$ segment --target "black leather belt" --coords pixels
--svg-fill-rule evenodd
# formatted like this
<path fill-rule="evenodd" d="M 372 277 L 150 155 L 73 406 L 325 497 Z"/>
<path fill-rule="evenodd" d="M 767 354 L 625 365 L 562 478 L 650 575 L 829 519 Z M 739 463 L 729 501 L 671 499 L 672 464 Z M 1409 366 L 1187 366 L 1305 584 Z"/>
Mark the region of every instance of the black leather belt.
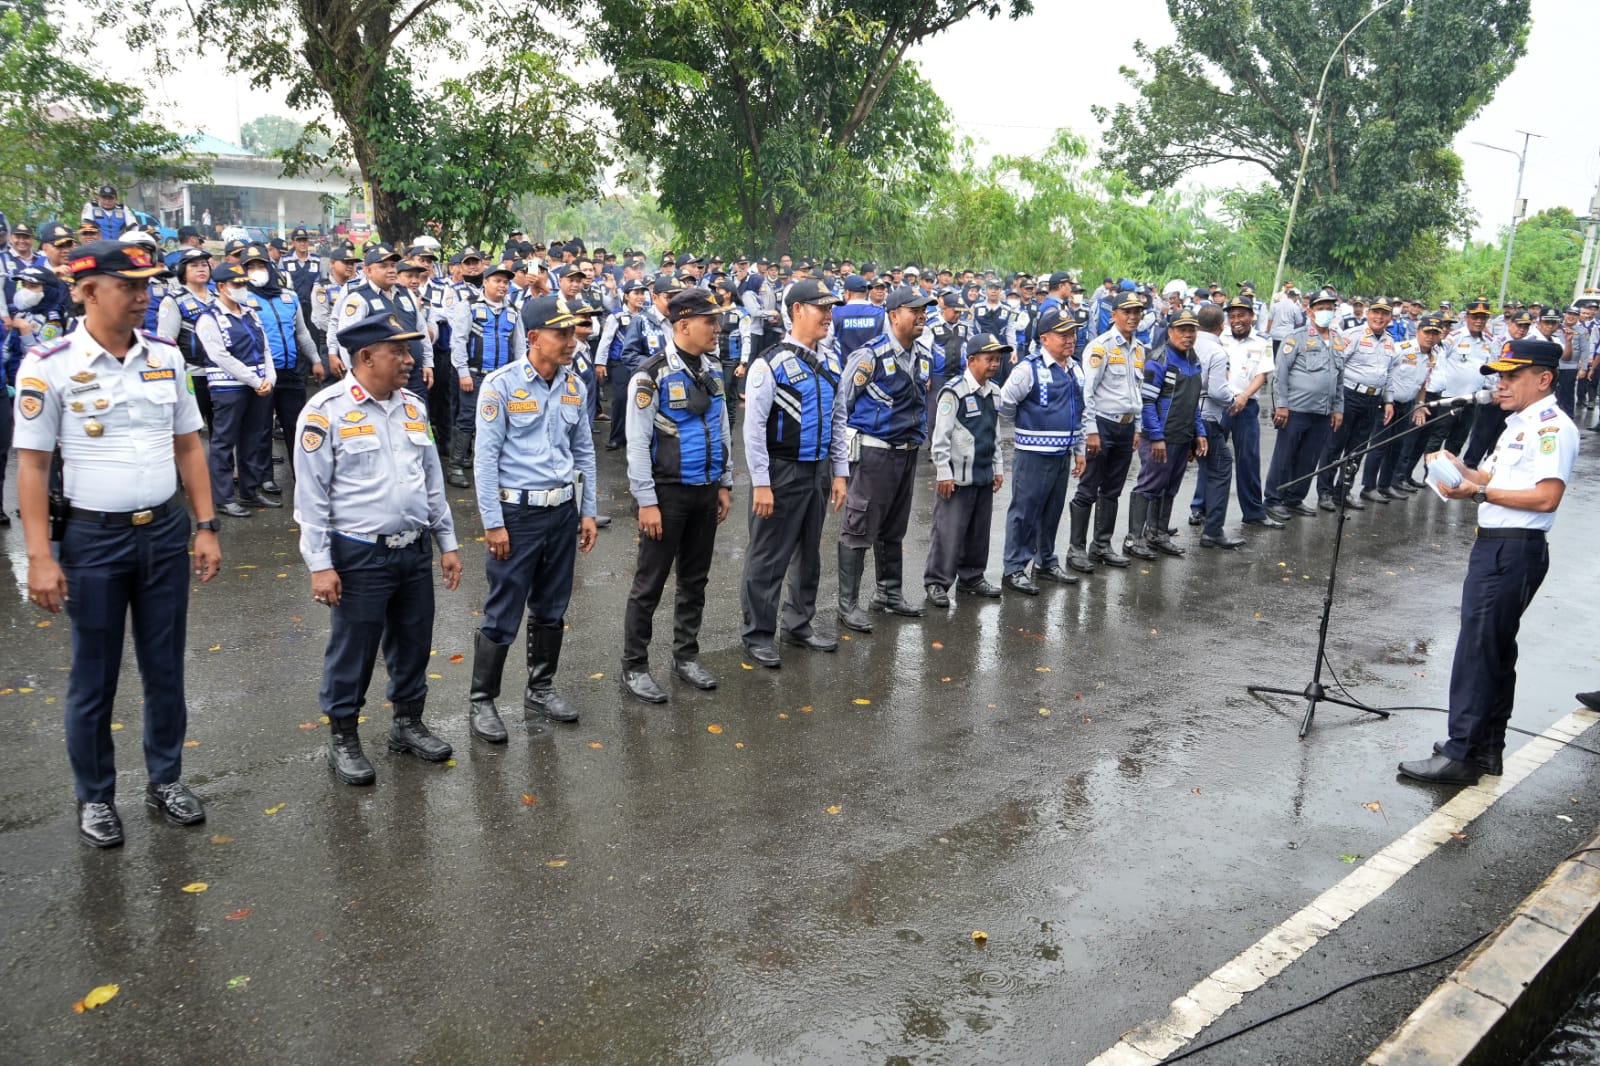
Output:
<path fill-rule="evenodd" d="M 70 520 L 91 522 L 108 527 L 135 527 L 147 525 L 171 512 L 175 506 L 174 501 L 169 501 L 152 508 L 130 512 L 109 512 L 85 509 L 69 505 L 68 513 Z"/>
<path fill-rule="evenodd" d="M 1477 528 L 1477 535 L 1478 539 L 1498 539 L 1544 541 L 1546 537 L 1546 532 L 1542 530 L 1515 528 Z"/>

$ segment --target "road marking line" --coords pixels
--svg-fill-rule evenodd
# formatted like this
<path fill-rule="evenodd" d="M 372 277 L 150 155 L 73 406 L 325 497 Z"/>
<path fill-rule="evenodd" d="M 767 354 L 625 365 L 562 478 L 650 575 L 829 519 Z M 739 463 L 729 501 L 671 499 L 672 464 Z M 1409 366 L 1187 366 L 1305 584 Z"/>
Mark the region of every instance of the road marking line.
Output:
<path fill-rule="evenodd" d="M 1466 827 L 1561 750 L 1565 742 L 1574 740 L 1600 720 L 1600 714 L 1578 709 L 1557 722 L 1505 759 L 1503 776 L 1464 789 L 1430 815 L 1170 1004 L 1168 1014 L 1128 1030 L 1117 1043 L 1091 1061 L 1088 1066 L 1154 1066 L 1189 1042 L 1233 1007 L 1305 954 L 1323 938 L 1393 886 L 1399 879 Z"/>

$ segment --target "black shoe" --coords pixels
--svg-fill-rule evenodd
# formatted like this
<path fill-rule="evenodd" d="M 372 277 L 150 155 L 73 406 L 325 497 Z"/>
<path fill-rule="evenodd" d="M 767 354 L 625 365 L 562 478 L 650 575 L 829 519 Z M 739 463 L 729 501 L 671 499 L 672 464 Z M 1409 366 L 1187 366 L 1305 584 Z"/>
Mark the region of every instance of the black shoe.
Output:
<path fill-rule="evenodd" d="M 0 509 L 0 528 L 8 528 L 12 525 L 11 516 L 2 509 Z"/>
<path fill-rule="evenodd" d="M 282 487 L 272 480 L 268 480 L 263 483 L 260 492 L 277 496 L 282 495 Z"/>
<path fill-rule="evenodd" d="M 1204 516 L 1203 512 L 1191 509 L 1187 524 L 1192 527 L 1198 527 L 1204 524 Z"/>
<path fill-rule="evenodd" d="M 1347 494 L 1345 502 L 1346 507 L 1352 511 L 1364 511 L 1366 506 L 1361 500 L 1359 496 L 1351 496 Z"/>
<path fill-rule="evenodd" d="M 608 528 L 612 523 L 612 517 L 604 515 L 596 515 L 595 520 L 597 528 L 601 529 Z"/>
<path fill-rule="evenodd" d="M 951 604 L 945 589 L 937 584 L 926 584 L 925 589 L 927 602 L 937 608 L 948 608 Z"/>
<path fill-rule="evenodd" d="M 623 669 L 622 682 L 632 695 L 645 702 L 653 704 L 660 704 L 668 701 L 668 695 L 657 683 L 648 670 L 637 670 Z"/>
<path fill-rule="evenodd" d="M 123 826 L 115 806 L 110 803 L 78 802 L 79 835 L 87 843 L 96 848 L 108 848 L 119 847 L 124 844 Z"/>
<path fill-rule="evenodd" d="M 1089 556 L 1094 562 L 1116 568 L 1128 568 L 1132 561 L 1126 556 L 1116 552 L 1109 545 L 1102 549 L 1098 549 L 1092 544 L 1089 549 Z"/>
<path fill-rule="evenodd" d="M 1428 759 L 1399 763 L 1398 770 L 1402 776 L 1415 780 L 1431 783 L 1471 785 L 1476 783 L 1482 775 L 1482 769 L 1474 763 L 1458 761 L 1442 755 L 1436 755 Z"/>
<path fill-rule="evenodd" d="M 605 446 L 606 451 L 615 451 L 621 449 L 622 444 L 608 442 Z"/>
<path fill-rule="evenodd" d="M 250 518 L 254 517 L 254 512 L 234 499 L 215 507 L 216 513 L 236 518 Z"/>
<path fill-rule="evenodd" d="M 446 481 L 448 485 L 458 488 L 464 488 L 469 487 L 470 482 L 464 469 L 456 467 L 448 467 L 446 473 Z"/>
<path fill-rule="evenodd" d="M 1403 500 L 1409 498 L 1413 491 L 1402 484 L 1397 482 L 1388 486 L 1380 487 L 1380 493 L 1385 493 L 1391 501 L 1398 499 Z"/>
<path fill-rule="evenodd" d="M 1485 755 L 1474 754 L 1469 761 L 1481 769 L 1485 776 L 1503 776 L 1503 754 L 1498 752 L 1493 754 Z M 1434 742 L 1433 751 L 1435 755 L 1443 755 L 1444 742 Z"/>
<path fill-rule="evenodd" d="M 983 577 L 971 584 L 958 584 L 957 589 L 961 594 L 989 598 L 999 598 L 1003 595 L 1001 588 L 989 582 Z"/>
<path fill-rule="evenodd" d="M 1320 510 L 1328 512 L 1334 512 L 1336 507 L 1331 497 L 1327 496 L 1319 496 L 1317 507 Z"/>
<path fill-rule="evenodd" d="M 694 660 L 674 660 L 673 672 L 678 676 L 698 689 L 705 691 L 716 689 L 718 683 L 716 677 Z"/>
<path fill-rule="evenodd" d="M 1233 550 L 1246 546 L 1247 540 L 1224 533 L 1219 536 L 1202 535 L 1199 540 L 1200 546 L 1208 548 L 1217 548 L 1227 550 Z"/>
<path fill-rule="evenodd" d="M 1025 571 L 1017 571 L 1013 573 L 1004 575 L 1002 581 L 1004 586 L 1020 593 L 1031 596 L 1037 596 L 1040 590 Z"/>
<path fill-rule="evenodd" d="M 452 746 L 432 734 L 421 718 L 421 707 L 403 709 L 397 705 L 392 728 L 388 741 L 389 750 L 395 752 L 408 752 L 427 762 L 443 762 L 453 755 Z"/>
<path fill-rule="evenodd" d="M 802 636 L 783 630 L 780 634 L 780 641 L 784 644 L 808 649 L 814 651 L 829 653 L 836 652 L 838 647 L 838 641 L 834 639 L 823 637 L 813 633 Z"/>
<path fill-rule="evenodd" d="M 1600 712 L 1600 691 L 1594 691 L 1592 692 L 1578 693 L 1575 698 L 1586 707 L 1595 711 Z"/>
<path fill-rule="evenodd" d="M 1375 488 L 1363 488 L 1360 493 L 1360 500 L 1368 501 L 1386 505 L 1390 502 L 1391 498 L 1385 493 Z M 1351 501 L 1353 506 L 1357 501 Z"/>
<path fill-rule="evenodd" d="M 1308 517 L 1316 517 L 1318 514 L 1318 508 L 1310 506 L 1302 502 L 1290 506 L 1290 511 L 1295 514 Z M 1332 510 L 1331 501 L 1328 509 Z"/>
<path fill-rule="evenodd" d="M 1287 524 L 1291 519 L 1291 512 L 1287 508 L 1279 506 L 1274 506 L 1265 508 L 1266 517 L 1274 520 L 1282 524 Z"/>
<path fill-rule="evenodd" d="M 272 499 L 263 495 L 256 495 L 252 496 L 240 496 L 238 502 L 248 507 L 253 507 L 259 509 L 278 509 L 283 507 L 283 503 L 279 500 Z"/>
<path fill-rule="evenodd" d="M 1067 559 L 1067 565 L 1073 570 L 1086 574 L 1093 574 L 1096 569 L 1094 562 L 1086 552 L 1073 548 L 1069 548 Z"/>
<path fill-rule="evenodd" d="M 1281 529 L 1286 528 L 1286 522 L 1273 517 L 1269 512 L 1264 518 L 1253 520 L 1244 519 L 1243 524 L 1269 529 Z"/>
<path fill-rule="evenodd" d="M 356 716 L 343 719 L 334 719 L 331 724 L 332 733 L 328 750 L 328 763 L 340 780 L 350 785 L 363 786 L 372 784 L 375 779 L 375 770 L 363 752 L 358 733 Z"/>
<path fill-rule="evenodd" d="M 1042 581 L 1050 581 L 1065 585 L 1076 585 L 1080 582 L 1077 576 L 1063 569 L 1058 564 L 1047 567 L 1036 566 L 1032 575 L 1032 581 L 1036 584 Z"/>
<path fill-rule="evenodd" d="M 1419 482 L 1412 478 L 1408 477 L 1399 482 L 1403 487 L 1412 492 L 1419 492 L 1426 487 L 1424 484 Z"/>
<path fill-rule="evenodd" d="M 925 617 L 925 607 L 908 603 L 903 597 L 899 588 L 888 590 L 879 585 L 869 603 L 869 608 L 874 611 L 889 613 L 905 617 Z"/>
<path fill-rule="evenodd" d="M 147 809 L 160 813 L 171 823 L 186 826 L 201 824 L 206 820 L 204 808 L 199 798 L 185 785 L 179 781 L 163 784 L 150 783 L 147 787 L 144 803 Z"/>
<path fill-rule="evenodd" d="M 782 658 L 773 646 L 769 644 L 760 644 L 758 645 L 746 645 L 745 650 L 747 656 L 757 664 L 765 668 L 774 669 L 782 668 Z"/>

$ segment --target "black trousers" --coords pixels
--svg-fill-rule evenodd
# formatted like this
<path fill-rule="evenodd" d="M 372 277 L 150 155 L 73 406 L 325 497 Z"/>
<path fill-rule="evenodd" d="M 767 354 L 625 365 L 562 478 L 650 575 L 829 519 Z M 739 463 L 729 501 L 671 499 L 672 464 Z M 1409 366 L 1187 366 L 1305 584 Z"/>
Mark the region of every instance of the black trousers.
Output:
<path fill-rule="evenodd" d="M 1468 407 L 1429 412 L 1426 431 L 1421 436 L 1425 438 L 1420 447 L 1419 456 L 1433 453 L 1442 449 L 1460 457 L 1473 425 L 1475 409 Z M 1427 402 L 1432 402 L 1441 398 L 1441 393 L 1426 393 Z"/>
<path fill-rule="evenodd" d="M 1349 453 L 1365 448 L 1377 432 L 1382 429 L 1382 411 L 1384 403 L 1382 395 L 1367 395 L 1345 386 L 1343 400 L 1343 416 L 1340 427 L 1332 432 L 1325 454 L 1318 460 L 1318 465 L 1326 465 Z M 1332 496 L 1335 470 L 1325 470 L 1317 478 L 1318 497 Z M 1347 491 L 1354 491 L 1354 481 L 1347 487 Z"/>
<path fill-rule="evenodd" d="M 916 449 L 887 449 L 862 446 L 858 461 L 853 463 L 840 534 L 840 543 L 850 549 L 862 549 L 881 543 L 901 543 L 908 527 L 919 454 Z"/>
<path fill-rule="evenodd" d="M 947 590 L 954 582 L 964 587 L 974 585 L 983 580 L 988 561 L 994 492 L 991 481 L 980 484 L 956 486 L 950 498 L 936 497 L 933 510 L 931 539 L 923 577 L 924 585 L 936 585 Z"/>
<path fill-rule="evenodd" d="M 1098 433 L 1101 439 L 1101 447 L 1097 454 L 1087 459 L 1084 473 L 1080 480 L 1072 501 L 1074 505 L 1088 506 L 1098 499 L 1117 499 L 1122 494 L 1134 452 L 1133 441 L 1139 427 L 1136 420 L 1124 423 L 1105 418 L 1097 418 L 1097 427 L 1089 431 Z"/>
<path fill-rule="evenodd" d="M 1472 408 L 1474 414 L 1471 433 L 1464 453 L 1460 456 L 1465 466 L 1475 469 L 1485 456 L 1491 451 L 1504 429 L 1507 413 L 1494 404 Z"/>
<path fill-rule="evenodd" d="M 741 595 L 743 642 L 748 645 L 771 644 L 776 632 L 785 576 L 788 580 L 788 596 L 782 606 L 783 630 L 798 636 L 811 636 L 821 572 L 820 543 L 829 494 L 830 465 L 827 460 L 804 462 L 773 457 L 768 468 L 774 501 L 772 516 L 761 518 L 750 512 L 749 537 Z"/>
<path fill-rule="evenodd" d="M 669 572 L 676 566 L 676 597 L 674 617 L 674 657 L 678 660 L 693 660 L 699 655 L 698 634 L 702 622 L 706 585 L 714 552 L 719 492 L 719 485 L 696 486 L 658 483 L 657 494 L 663 529 L 661 540 L 640 536 L 636 573 L 625 609 L 622 663 L 625 670 L 642 670 L 648 668 L 648 651 L 653 632 L 653 615 L 660 601 Z"/>

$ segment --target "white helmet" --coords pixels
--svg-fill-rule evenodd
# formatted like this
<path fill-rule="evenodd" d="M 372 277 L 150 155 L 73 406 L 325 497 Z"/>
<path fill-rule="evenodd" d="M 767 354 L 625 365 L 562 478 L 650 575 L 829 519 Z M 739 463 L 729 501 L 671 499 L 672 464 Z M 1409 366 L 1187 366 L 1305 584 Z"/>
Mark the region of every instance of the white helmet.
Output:
<path fill-rule="evenodd" d="M 121 235 L 120 240 L 125 243 L 145 245 L 151 248 L 160 248 L 156 238 L 147 232 L 136 229 L 130 229 Z"/>
<path fill-rule="evenodd" d="M 428 235 L 421 235 L 414 239 L 413 246 L 423 247 L 437 253 L 441 250 L 441 243 L 435 238 Z"/>
<path fill-rule="evenodd" d="M 1173 279 L 1166 284 L 1162 290 L 1163 296 L 1170 296 L 1176 294 L 1182 296 L 1188 293 L 1189 287 L 1185 281 L 1181 279 Z"/>

